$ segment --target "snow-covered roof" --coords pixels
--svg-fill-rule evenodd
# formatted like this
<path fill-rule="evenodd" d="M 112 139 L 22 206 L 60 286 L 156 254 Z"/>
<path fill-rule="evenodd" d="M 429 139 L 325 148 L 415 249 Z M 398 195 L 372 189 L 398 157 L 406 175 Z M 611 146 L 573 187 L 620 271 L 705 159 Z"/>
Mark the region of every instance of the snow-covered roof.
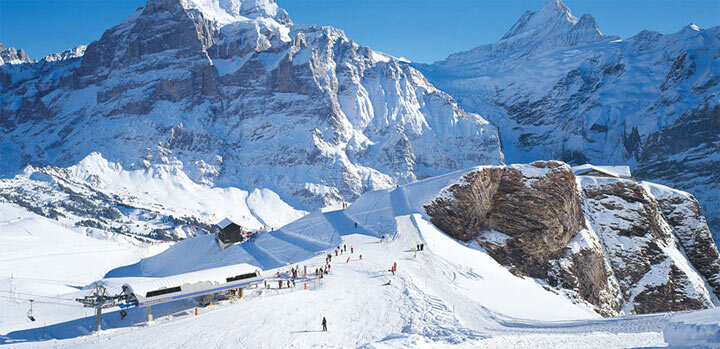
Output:
<path fill-rule="evenodd" d="M 629 166 L 598 166 L 590 164 L 586 164 L 578 166 L 574 166 L 573 169 L 575 175 L 582 175 L 593 170 L 598 171 L 613 177 L 624 178 L 631 178 L 631 172 Z"/>
<path fill-rule="evenodd" d="M 226 228 L 228 226 L 233 223 L 230 219 L 226 218 L 225 218 L 217 224 L 222 229 Z"/>
<path fill-rule="evenodd" d="M 122 285 L 129 284 L 135 294 L 144 297 L 150 291 L 200 282 L 210 282 L 218 284 L 225 283 L 227 278 L 238 275 L 249 273 L 253 273 L 260 268 L 245 263 L 203 270 L 159 278 L 145 277 L 113 278 L 103 280 L 104 284 L 114 291 L 121 291 Z"/>

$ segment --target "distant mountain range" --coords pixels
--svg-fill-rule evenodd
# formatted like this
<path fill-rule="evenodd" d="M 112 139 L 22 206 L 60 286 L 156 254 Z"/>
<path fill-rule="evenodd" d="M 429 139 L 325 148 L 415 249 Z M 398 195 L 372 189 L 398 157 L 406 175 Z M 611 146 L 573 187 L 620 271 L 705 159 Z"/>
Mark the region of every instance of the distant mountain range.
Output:
<path fill-rule="evenodd" d="M 650 180 L 686 190 L 698 197 L 715 232 L 720 231 L 720 80 L 720 26 L 702 30 L 692 23 L 673 34 L 643 31 L 626 40 L 603 34 L 592 16 L 586 14 L 577 19 L 561 0 L 550 0 L 537 12 L 527 11 L 498 42 L 450 55 L 446 60 L 427 65 L 415 64 L 435 86 L 451 94 L 465 110 L 481 114 L 499 129 L 506 162 L 527 162 L 539 159 L 553 158 L 576 164 L 589 162 L 600 165 L 629 164 L 637 178 Z"/>

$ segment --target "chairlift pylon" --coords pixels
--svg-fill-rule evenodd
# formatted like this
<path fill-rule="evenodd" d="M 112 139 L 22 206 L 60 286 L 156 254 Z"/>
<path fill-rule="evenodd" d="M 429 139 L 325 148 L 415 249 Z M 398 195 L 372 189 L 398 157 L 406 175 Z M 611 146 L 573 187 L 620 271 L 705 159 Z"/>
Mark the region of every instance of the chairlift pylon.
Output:
<path fill-rule="evenodd" d="M 33 315 L 33 301 L 35 301 L 31 299 L 30 301 L 29 299 L 30 304 L 30 308 L 27 313 L 27 318 L 31 321 L 33 322 L 36 321 L 36 320 Z"/>

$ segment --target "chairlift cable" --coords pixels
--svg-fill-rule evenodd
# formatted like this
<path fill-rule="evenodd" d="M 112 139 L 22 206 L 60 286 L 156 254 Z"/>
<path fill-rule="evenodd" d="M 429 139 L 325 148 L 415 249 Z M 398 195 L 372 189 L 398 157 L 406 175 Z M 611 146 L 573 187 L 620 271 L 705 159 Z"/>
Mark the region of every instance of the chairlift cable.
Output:
<path fill-rule="evenodd" d="M 44 301 L 36 300 L 28 298 L 19 298 L 8 296 L 0 295 L 0 298 L 3 298 L 13 300 L 31 301 L 35 303 L 51 304 L 58 305 L 67 306 L 77 308 L 82 308 L 84 307 L 76 305 L 61 303 L 56 302 Z"/>
<path fill-rule="evenodd" d="M 74 299 L 73 299 L 58 297 L 49 296 L 34 294 L 23 292 L 0 290 L 0 292 L 12 294 L 17 294 L 27 296 L 37 297 L 62 300 L 70 301 L 74 302 Z"/>

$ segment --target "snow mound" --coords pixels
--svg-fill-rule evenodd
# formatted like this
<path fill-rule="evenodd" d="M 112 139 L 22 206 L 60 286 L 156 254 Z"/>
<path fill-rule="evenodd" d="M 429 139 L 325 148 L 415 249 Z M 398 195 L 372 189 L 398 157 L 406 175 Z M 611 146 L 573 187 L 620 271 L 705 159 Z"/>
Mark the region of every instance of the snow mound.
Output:
<path fill-rule="evenodd" d="M 667 324 L 663 331 L 663 336 L 669 347 L 674 348 L 720 348 L 720 322 L 718 319 L 720 315 L 720 309 L 715 308 L 707 310 L 682 314 L 674 316 Z"/>

